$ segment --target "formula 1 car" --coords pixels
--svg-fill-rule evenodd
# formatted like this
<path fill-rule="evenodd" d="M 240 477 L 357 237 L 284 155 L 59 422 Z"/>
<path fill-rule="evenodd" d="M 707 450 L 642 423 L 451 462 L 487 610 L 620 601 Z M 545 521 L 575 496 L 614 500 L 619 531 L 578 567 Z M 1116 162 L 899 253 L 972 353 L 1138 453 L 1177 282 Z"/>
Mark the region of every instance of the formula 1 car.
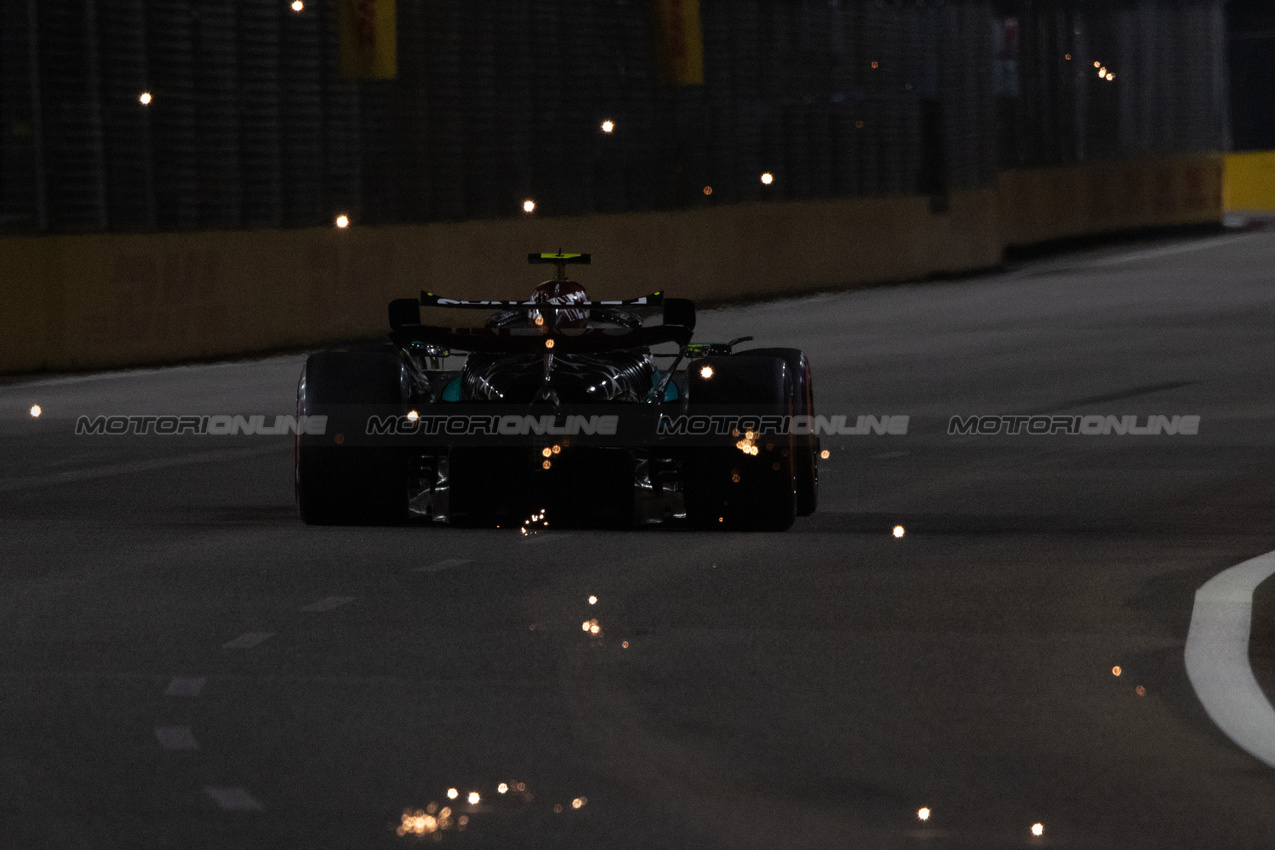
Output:
<path fill-rule="evenodd" d="M 671 520 L 702 528 L 784 530 L 817 508 L 819 459 L 810 364 L 803 351 L 787 348 L 736 349 L 751 336 L 722 343 L 692 343 L 695 305 L 659 292 L 633 299 L 589 301 L 583 287 L 567 278 L 566 265 L 590 262 L 590 254 L 530 254 L 529 262 L 556 264 L 557 276 L 539 285 L 529 301 L 462 301 L 426 293 L 389 304 L 390 341 L 372 349 L 317 352 L 306 360 L 298 388 L 298 432 L 295 457 L 295 488 L 300 517 L 308 524 L 391 524 L 419 518 L 469 525 L 542 528 L 545 524 L 626 526 Z M 422 309 L 455 317 L 485 315 L 475 328 L 422 324 Z M 446 368 L 463 356 L 461 368 Z"/>

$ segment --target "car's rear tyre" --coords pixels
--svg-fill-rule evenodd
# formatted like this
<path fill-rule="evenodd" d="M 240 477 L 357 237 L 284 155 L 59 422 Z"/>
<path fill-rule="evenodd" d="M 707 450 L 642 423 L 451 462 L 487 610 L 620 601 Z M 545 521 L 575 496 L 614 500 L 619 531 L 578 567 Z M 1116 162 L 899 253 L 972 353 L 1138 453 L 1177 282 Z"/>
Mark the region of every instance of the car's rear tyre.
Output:
<path fill-rule="evenodd" d="M 762 356 L 777 357 L 785 361 L 793 380 L 793 416 L 808 417 L 809 433 L 795 435 L 793 441 L 793 464 L 796 482 L 797 516 L 809 516 L 817 510 L 819 486 L 818 463 L 820 456 L 820 444 L 814 423 L 815 411 L 810 361 L 802 350 L 787 348 L 762 348 L 737 352 L 736 356 Z"/>
<path fill-rule="evenodd" d="M 688 521 L 695 527 L 740 530 L 781 531 L 792 527 L 796 514 L 793 440 L 790 435 L 762 434 L 750 443 L 756 454 L 733 445 L 741 438 L 730 436 L 731 446 L 688 447 L 683 462 L 683 490 Z M 688 396 L 691 414 L 709 414 L 725 411 L 733 415 L 747 409 L 749 415 L 792 415 L 792 377 L 784 359 L 759 356 L 746 358 L 718 357 L 692 362 L 688 370 Z M 711 366 L 711 377 L 704 377 L 701 368 Z"/>
<path fill-rule="evenodd" d="M 408 462 L 403 452 L 395 447 L 346 444 L 357 442 L 361 419 L 370 411 L 395 411 L 404 398 L 405 389 L 401 363 L 395 354 L 378 352 L 321 352 L 308 357 L 298 389 L 298 417 L 328 416 L 328 426 L 323 436 L 298 435 L 295 468 L 296 501 L 301 519 L 308 524 L 331 525 L 362 524 L 393 524 L 405 521 L 408 515 Z M 345 440 L 345 431 L 349 430 L 353 439 Z"/>

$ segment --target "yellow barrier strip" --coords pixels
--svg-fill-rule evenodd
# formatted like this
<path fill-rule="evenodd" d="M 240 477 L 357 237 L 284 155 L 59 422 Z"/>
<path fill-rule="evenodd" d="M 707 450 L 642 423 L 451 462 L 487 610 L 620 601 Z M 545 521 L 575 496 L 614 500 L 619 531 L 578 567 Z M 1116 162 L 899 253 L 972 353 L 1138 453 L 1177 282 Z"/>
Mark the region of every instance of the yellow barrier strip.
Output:
<path fill-rule="evenodd" d="M 1227 211 L 1275 211 L 1275 151 L 1228 154 L 1225 158 L 1224 204 Z"/>
<path fill-rule="evenodd" d="M 786 295 L 987 269 L 1002 263 L 1005 246 L 1140 228 L 1219 222 L 1222 216 L 1223 156 L 1201 154 L 1008 172 L 995 187 L 951 193 L 945 212 L 935 212 L 928 197 L 908 196 L 725 205 L 697 210 L 363 227 L 175 233 L 0 237 L 0 279 L 6 282 L 6 305 L 0 312 L 0 373 L 119 367 L 216 357 L 381 334 L 388 330 L 385 304 L 424 289 L 462 298 L 524 298 L 533 278 L 510 274 L 548 244 L 587 247 L 597 261 L 583 279 L 598 298 L 624 297 L 651 289 L 653 276 L 676 283 L 676 296 L 707 300 Z M 1239 171 L 1227 160 L 1227 179 L 1250 189 L 1275 172 L 1275 155 L 1242 156 Z"/>

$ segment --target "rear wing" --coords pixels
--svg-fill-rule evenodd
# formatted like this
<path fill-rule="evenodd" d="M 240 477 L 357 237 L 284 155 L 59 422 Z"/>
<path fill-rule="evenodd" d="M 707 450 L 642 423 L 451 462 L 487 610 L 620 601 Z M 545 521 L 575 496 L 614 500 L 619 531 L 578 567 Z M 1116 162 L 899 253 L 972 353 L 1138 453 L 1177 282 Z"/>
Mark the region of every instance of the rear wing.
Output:
<path fill-rule="evenodd" d="M 695 304 L 688 299 L 665 298 L 662 291 L 631 299 L 595 301 L 556 305 L 525 301 L 481 300 L 477 301 L 450 299 L 423 291 L 419 299 L 397 299 L 389 304 L 389 318 L 394 342 L 403 347 L 419 344 L 469 351 L 518 353 L 554 349 L 560 353 L 616 351 L 673 342 L 682 348 L 689 343 L 695 326 Z M 550 312 L 562 309 L 662 307 L 663 324 L 631 328 L 591 328 L 583 330 L 557 329 L 552 322 L 541 327 L 527 328 L 447 328 L 421 324 L 420 311 L 421 306 L 493 310 L 523 309 Z"/>
<path fill-rule="evenodd" d="M 561 305 L 556 305 L 533 301 L 499 300 L 464 300 L 452 299 L 422 291 L 419 300 L 419 305 L 425 307 L 444 307 L 495 310 L 525 308 L 549 312 L 560 309 L 577 309 L 593 307 L 660 307 L 664 305 L 665 298 L 661 291 L 630 299 L 578 302 Z"/>
<path fill-rule="evenodd" d="M 447 328 L 418 325 L 403 325 L 393 330 L 391 337 L 399 347 L 432 346 L 451 351 L 481 352 L 507 354 L 525 354 L 551 352 L 555 354 L 578 353 L 597 353 L 644 348 L 670 342 L 683 347 L 690 341 L 692 330 L 684 326 L 666 324 L 629 330 L 613 329 L 592 329 L 575 332 L 542 332 L 536 329 L 470 328 Z"/>

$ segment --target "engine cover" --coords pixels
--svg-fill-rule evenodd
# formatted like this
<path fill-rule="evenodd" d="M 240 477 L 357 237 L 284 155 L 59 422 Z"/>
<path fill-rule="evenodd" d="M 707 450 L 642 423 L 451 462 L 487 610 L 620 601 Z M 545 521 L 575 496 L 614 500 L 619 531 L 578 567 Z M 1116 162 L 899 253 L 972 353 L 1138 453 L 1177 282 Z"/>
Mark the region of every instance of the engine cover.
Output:
<path fill-rule="evenodd" d="M 554 355 L 549 386 L 562 404 L 580 404 L 604 402 L 641 402 L 653 385 L 654 365 L 650 354 L 645 352 L 612 352 L 605 355 L 576 354 Z M 474 353 L 468 356 L 462 379 L 462 399 L 469 401 L 496 401 L 510 403 L 531 403 L 544 385 L 544 355 L 494 355 Z"/>

